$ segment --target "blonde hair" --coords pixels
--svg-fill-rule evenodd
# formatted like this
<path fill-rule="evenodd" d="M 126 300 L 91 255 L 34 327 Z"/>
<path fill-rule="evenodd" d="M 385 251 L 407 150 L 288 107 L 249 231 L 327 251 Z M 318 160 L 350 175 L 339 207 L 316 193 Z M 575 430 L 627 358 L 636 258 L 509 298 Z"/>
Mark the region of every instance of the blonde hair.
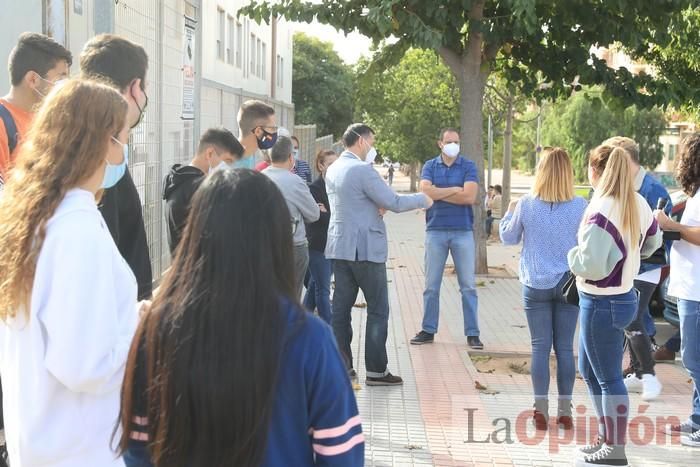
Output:
<path fill-rule="evenodd" d="M 94 173 L 105 163 L 104 159 L 111 137 L 115 136 L 124 128 L 128 107 L 123 97 L 113 88 L 95 81 L 72 80 L 52 91 L 40 109 L 18 155 L 17 164 L 11 175 L 0 203 L 0 318 L 4 321 L 17 315 L 17 309 L 28 306 L 34 281 L 37 260 L 45 238 L 47 224 L 68 190 L 74 188 Z"/>
<path fill-rule="evenodd" d="M 563 148 L 556 147 L 545 150 L 539 163 L 532 191 L 533 195 L 546 202 L 557 203 L 569 201 L 575 197 L 574 186 L 574 176 L 573 169 L 569 155 Z"/>
<path fill-rule="evenodd" d="M 639 164 L 640 159 L 639 156 L 639 147 L 637 143 L 632 139 L 628 137 L 620 136 L 616 136 L 609 138 L 600 144 L 604 146 L 619 147 L 627 151 L 633 163 Z"/>
<path fill-rule="evenodd" d="M 618 212 L 622 220 L 622 236 L 627 239 L 627 244 L 631 247 L 637 246 L 641 231 L 637 200 L 633 181 L 631 161 L 628 152 L 621 147 L 617 147 L 601 145 L 591 151 L 589 158 L 589 164 L 600 177 L 596 191 L 596 197 L 612 197 L 616 202 Z"/>

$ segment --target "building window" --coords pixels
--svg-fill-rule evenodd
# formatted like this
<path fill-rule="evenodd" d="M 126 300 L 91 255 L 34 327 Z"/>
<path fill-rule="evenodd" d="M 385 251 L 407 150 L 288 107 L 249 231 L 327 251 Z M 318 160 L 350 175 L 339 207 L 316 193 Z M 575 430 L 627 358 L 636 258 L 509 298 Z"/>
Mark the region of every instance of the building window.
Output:
<path fill-rule="evenodd" d="M 277 79 L 277 86 L 281 88 L 284 87 L 284 58 L 279 55 L 277 55 L 277 69 L 276 73 Z"/>
<path fill-rule="evenodd" d="M 217 47 L 217 59 L 224 61 L 225 28 L 225 13 L 221 8 L 217 9 L 218 17 L 218 24 Z"/>
<path fill-rule="evenodd" d="M 266 65 L 267 61 L 266 52 L 266 45 L 263 41 L 262 46 L 262 74 L 261 78 L 266 81 Z"/>
<path fill-rule="evenodd" d="M 256 76 L 261 77 L 262 77 L 262 71 L 261 73 L 262 63 L 262 42 L 258 37 L 257 41 L 256 52 Z"/>
<path fill-rule="evenodd" d="M 243 32 L 243 28 L 241 23 L 237 21 L 236 24 L 236 43 L 235 62 L 237 67 L 240 68 L 242 67 L 242 49 L 243 45 L 242 42 Z"/>
<path fill-rule="evenodd" d="M 233 56 L 235 48 L 234 47 L 234 43 L 235 31 L 234 20 L 232 16 L 227 16 L 227 24 L 228 28 L 227 33 L 228 34 L 227 38 L 228 40 L 226 50 L 226 62 L 232 66 L 234 58 Z"/>
<path fill-rule="evenodd" d="M 677 149 L 677 144 L 671 144 L 669 145 L 668 158 L 671 162 L 672 161 L 676 158 L 675 157 Z"/>
<path fill-rule="evenodd" d="M 256 59 L 256 39 L 255 34 L 251 33 L 250 36 L 250 50 L 249 52 L 250 56 L 250 60 L 249 73 L 255 75 Z"/>

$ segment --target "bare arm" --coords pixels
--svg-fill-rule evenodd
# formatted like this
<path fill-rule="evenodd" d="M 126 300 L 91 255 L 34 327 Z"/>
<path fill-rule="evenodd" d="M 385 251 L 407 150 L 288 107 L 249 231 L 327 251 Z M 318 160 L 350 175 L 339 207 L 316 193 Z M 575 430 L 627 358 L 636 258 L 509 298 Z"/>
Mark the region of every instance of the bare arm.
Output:
<path fill-rule="evenodd" d="M 692 244 L 700 246 L 700 228 L 679 223 L 671 219 L 662 211 L 658 211 L 653 212 L 662 230 L 678 231 L 680 234 L 682 239 Z"/>
<path fill-rule="evenodd" d="M 466 182 L 463 187 L 456 193 L 442 200 L 453 204 L 462 205 L 472 205 L 476 203 L 478 191 L 478 184 L 475 182 Z"/>
<path fill-rule="evenodd" d="M 424 179 L 420 183 L 420 191 L 428 196 L 435 201 L 444 200 L 452 196 L 462 192 L 463 188 L 461 187 L 457 187 L 439 188 L 434 186 L 432 182 Z"/>

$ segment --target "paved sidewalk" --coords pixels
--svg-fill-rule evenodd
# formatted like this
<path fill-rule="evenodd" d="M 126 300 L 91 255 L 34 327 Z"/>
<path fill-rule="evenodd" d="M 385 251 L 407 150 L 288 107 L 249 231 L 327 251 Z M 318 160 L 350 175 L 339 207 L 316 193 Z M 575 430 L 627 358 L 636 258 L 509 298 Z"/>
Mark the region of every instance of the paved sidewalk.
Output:
<path fill-rule="evenodd" d="M 404 377 L 404 387 L 385 388 L 364 386 L 364 308 L 356 308 L 353 315 L 354 335 L 353 350 L 362 388 L 356 393 L 367 439 L 366 464 L 370 466 L 400 466 L 423 465 L 457 466 L 569 466 L 573 464 L 576 445 L 586 444 L 586 422 L 593 412 L 583 381 L 577 379 L 574 396 L 577 418 L 576 439 L 567 439 L 564 431 L 537 436 L 528 419 L 532 409 L 531 383 L 529 375 L 479 373 L 470 358 L 463 333 L 460 298 L 455 275 L 447 270 L 442 286 L 440 326 L 433 345 L 411 346 L 407 342 L 419 330 L 422 318 L 424 218 L 422 213 L 389 214 L 385 216 L 390 244 L 389 287 L 391 310 L 388 347 L 389 370 Z M 655 433 L 664 422 L 656 418 L 674 415 L 685 418 L 689 410 L 692 387 L 684 370 L 677 365 L 657 365 L 657 372 L 665 387 L 661 399 L 644 405 L 638 395 L 631 395 L 632 422 L 628 455 L 632 466 L 700 466 L 700 450 L 692 450 Z M 516 278 L 488 276 L 479 279 L 481 337 L 486 347 L 484 351 L 471 353 L 521 356 L 530 354 L 529 334 L 521 304 L 519 283 Z M 491 245 L 491 263 L 513 273 L 517 265 L 517 250 Z M 549 394 L 556 394 L 556 379 L 552 378 Z M 477 382 L 487 389 L 476 390 Z"/>

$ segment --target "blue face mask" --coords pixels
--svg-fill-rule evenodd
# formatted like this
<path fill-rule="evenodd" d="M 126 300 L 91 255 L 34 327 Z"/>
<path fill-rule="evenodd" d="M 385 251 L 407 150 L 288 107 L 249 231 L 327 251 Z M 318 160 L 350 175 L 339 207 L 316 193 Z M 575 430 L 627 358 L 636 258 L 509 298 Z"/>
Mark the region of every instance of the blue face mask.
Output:
<path fill-rule="evenodd" d="M 106 189 L 111 188 L 116 185 L 125 174 L 128 163 L 128 145 L 122 143 L 114 137 L 111 138 L 123 147 L 124 158 L 121 164 L 113 165 L 106 161 L 106 167 L 101 189 Z"/>
<path fill-rule="evenodd" d="M 251 156 L 247 157 L 244 157 L 234 162 L 232 168 L 252 168 L 252 162 L 254 158 Z"/>
<path fill-rule="evenodd" d="M 262 138 L 258 139 L 258 145 L 259 149 L 263 150 L 267 150 L 272 148 L 275 144 L 278 138 L 278 133 L 276 132 L 272 133 L 268 132 L 263 128 L 261 127 L 263 134 Z"/>

